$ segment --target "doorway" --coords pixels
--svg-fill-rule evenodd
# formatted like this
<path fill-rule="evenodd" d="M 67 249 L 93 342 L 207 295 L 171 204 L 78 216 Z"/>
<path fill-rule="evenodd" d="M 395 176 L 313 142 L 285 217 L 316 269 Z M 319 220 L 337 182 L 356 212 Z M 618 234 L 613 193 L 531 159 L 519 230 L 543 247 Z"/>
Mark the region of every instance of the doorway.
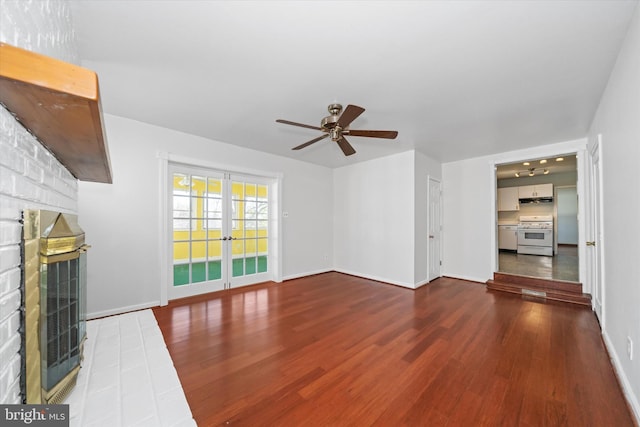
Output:
<path fill-rule="evenodd" d="M 498 259 L 497 271 L 514 274 L 547 279 L 580 282 L 577 227 L 577 200 L 575 196 L 577 185 L 577 161 L 575 152 L 563 155 L 525 160 L 496 166 L 496 183 L 498 198 L 496 206 Z M 552 221 L 554 239 L 552 247 L 551 256 L 526 254 L 520 251 L 515 237 L 513 244 L 505 246 L 509 239 L 501 238 L 500 234 L 506 232 L 515 233 L 522 217 L 535 217 Z M 515 199 L 506 202 L 499 199 L 502 195 Z M 553 197 L 541 197 L 547 195 L 551 183 Z M 567 207 L 567 201 L 573 197 L 573 205 Z M 570 241 L 560 243 L 559 236 Z M 572 215 L 575 222 L 568 221 Z"/>
<path fill-rule="evenodd" d="M 179 164 L 169 164 L 167 188 L 169 255 L 171 262 L 168 273 L 167 294 L 169 300 L 272 280 L 272 274 L 270 250 L 272 237 L 270 219 L 273 178 L 244 175 Z"/>

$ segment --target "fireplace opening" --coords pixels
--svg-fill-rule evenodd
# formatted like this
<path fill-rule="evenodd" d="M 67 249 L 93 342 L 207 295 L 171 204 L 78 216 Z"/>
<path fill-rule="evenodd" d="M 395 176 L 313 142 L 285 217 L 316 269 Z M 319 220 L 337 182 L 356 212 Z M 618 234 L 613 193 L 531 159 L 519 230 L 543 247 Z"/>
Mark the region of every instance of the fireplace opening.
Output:
<path fill-rule="evenodd" d="M 42 210 L 29 210 L 23 212 L 23 301 L 24 305 L 23 328 L 23 394 L 25 403 L 40 404 L 53 404 L 62 402 L 75 385 L 82 360 L 83 345 L 86 337 L 86 253 L 85 234 L 79 226 L 75 215 Z"/>

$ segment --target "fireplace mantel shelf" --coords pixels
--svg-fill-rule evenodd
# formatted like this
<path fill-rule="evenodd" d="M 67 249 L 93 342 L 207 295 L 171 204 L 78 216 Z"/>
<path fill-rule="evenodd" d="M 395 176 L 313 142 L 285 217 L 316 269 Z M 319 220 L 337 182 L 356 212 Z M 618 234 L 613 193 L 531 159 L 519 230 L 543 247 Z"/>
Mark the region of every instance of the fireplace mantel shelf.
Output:
<path fill-rule="evenodd" d="M 105 135 L 99 94 L 98 79 L 94 71 L 6 44 L 0 42 L 0 103 L 6 107 L 26 129 L 30 131 L 78 180 L 106 183 L 112 183 L 111 169 Z"/>

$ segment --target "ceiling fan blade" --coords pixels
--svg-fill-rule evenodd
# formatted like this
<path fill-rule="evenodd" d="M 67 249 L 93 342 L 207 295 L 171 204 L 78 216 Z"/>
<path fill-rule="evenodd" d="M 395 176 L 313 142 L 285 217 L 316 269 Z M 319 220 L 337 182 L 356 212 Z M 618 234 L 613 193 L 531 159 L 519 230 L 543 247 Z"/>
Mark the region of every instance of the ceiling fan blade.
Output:
<path fill-rule="evenodd" d="M 350 130 L 346 133 L 351 136 L 370 137 L 374 138 L 378 138 L 395 139 L 399 133 L 397 131 L 375 130 Z"/>
<path fill-rule="evenodd" d="M 308 125 L 294 122 L 286 120 L 281 119 L 277 119 L 276 122 L 290 125 L 307 128 L 317 130 L 322 130 L 322 128 L 315 126 Z"/>
<path fill-rule="evenodd" d="M 291 149 L 294 150 L 299 150 L 308 146 L 323 139 L 328 137 L 329 135 L 330 134 L 326 134 L 321 136 L 304 143 L 293 148 Z"/>
<path fill-rule="evenodd" d="M 343 129 L 349 126 L 349 124 L 365 111 L 365 109 L 361 107 L 349 104 L 346 108 L 337 121 L 337 125 L 343 128 Z"/>
<path fill-rule="evenodd" d="M 349 142 L 343 137 L 342 137 L 336 141 L 346 157 L 356 153 L 355 149 L 351 146 Z"/>

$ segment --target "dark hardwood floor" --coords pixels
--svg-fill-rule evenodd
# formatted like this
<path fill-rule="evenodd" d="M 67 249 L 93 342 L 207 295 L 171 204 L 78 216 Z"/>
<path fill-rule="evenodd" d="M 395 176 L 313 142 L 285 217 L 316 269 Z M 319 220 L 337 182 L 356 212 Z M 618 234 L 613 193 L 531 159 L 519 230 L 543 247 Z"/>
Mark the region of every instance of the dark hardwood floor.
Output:
<path fill-rule="evenodd" d="M 530 301 L 508 293 L 490 292 L 481 284 L 442 277 L 415 291 L 338 273 L 328 273 L 276 284 L 271 283 L 180 300 L 154 311 L 198 426 L 599 426 L 635 426 L 602 342 L 596 318 L 589 308 L 568 304 Z"/>
<path fill-rule="evenodd" d="M 536 255 L 519 254 L 514 251 L 499 251 L 499 272 L 556 280 L 561 280 L 579 282 L 579 259 L 577 246 L 571 245 L 558 245 L 558 252 L 552 257 Z"/>

